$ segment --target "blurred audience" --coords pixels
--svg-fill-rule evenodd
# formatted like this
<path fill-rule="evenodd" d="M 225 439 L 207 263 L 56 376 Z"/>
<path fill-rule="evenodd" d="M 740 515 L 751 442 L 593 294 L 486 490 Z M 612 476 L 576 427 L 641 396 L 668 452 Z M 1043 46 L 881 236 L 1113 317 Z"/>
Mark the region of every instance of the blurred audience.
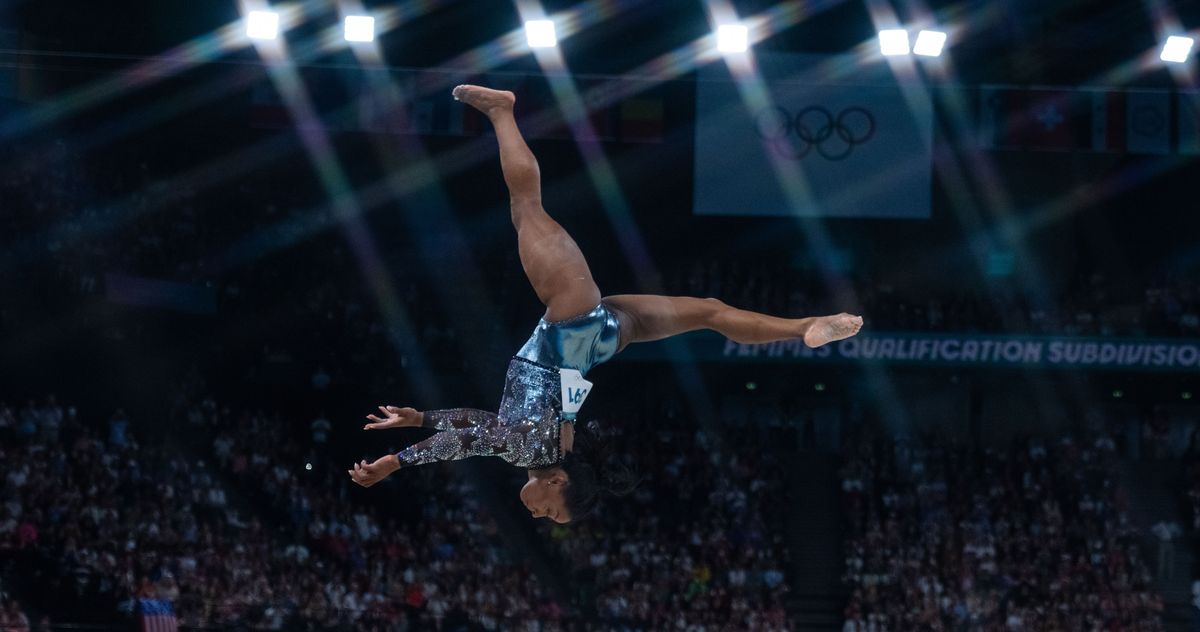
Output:
<path fill-rule="evenodd" d="M 785 505 L 780 465 L 773 453 L 747 436 L 740 445 L 721 445 L 713 435 L 669 423 L 654 426 L 636 418 L 606 426 L 605 434 L 647 477 L 632 498 L 610 503 L 592 518 L 570 526 L 541 526 L 545 548 L 574 577 L 566 602 L 546 588 L 503 533 L 477 491 L 453 464 L 414 468 L 353 499 L 343 466 L 280 416 L 223 407 L 210 398 L 180 410 L 173 441 L 144 445 L 128 415 L 118 410 L 105 422 L 83 417 L 51 398 L 27 404 L 18 415 L 34 426 L 23 440 L 4 443 L 0 456 L 7 465 L 0 545 L 7 551 L 36 552 L 53 572 L 46 589 L 84 608 L 103 603 L 132 615 L 137 598 L 172 600 L 181 625 L 224 628 L 241 624 L 258 629 L 353 627 L 385 630 L 426 629 L 727 629 L 777 631 L 791 629 L 785 607 L 789 568 L 780 508 Z M 209 436 L 212 446 L 196 457 L 193 436 Z M 48 420 L 57 420 L 57 441 L 42 431 Z"/>
<path fill-rule="evenodd" d="M 847 543 L 846 579 L 853 591 L 845 613 L 845 632 L 898 629 L 1069 630 L 1162 630 L 1163 599 L 1151 590 L 1152 575 L 1138 548 L 1139 533 L 1130 521 L 1126 500 L 1117 484 L 1117 464 L 1112 441 L 1102 438 L 1086 442 L 1068 438 L 1052 443 L 1034 440 L 1007 450 L 971 449 L 936 440 L 913 443 L 883 440 L 855 445 L 846 460 L 842 476 L 845 507 L 852 527 Z"/>

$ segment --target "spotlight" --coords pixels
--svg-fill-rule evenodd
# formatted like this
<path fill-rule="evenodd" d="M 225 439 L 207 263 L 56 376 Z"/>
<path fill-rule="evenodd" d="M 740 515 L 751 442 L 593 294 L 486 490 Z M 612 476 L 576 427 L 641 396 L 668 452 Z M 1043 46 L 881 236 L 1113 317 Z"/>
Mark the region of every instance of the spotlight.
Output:
<path fill-rule="evenodd" d="M 747 390 L 756 390 L 757 386 L 756 382 L 750 381 L 745 384 L 746 391 Z"/>
<path fill-rule="evenodd" d="M 917 55 L 933 57 L 939 56 L 942 52 L 947 36 L 944 32 L 937 31 L 921 30 L 917 37 L 912 52 Z"/>
<path fill-rule="evenodd" d="M 879 31 L 878 35 L 881 53 L 886 56 L 906 55 L 910 52 L 908 32 L 902 29 L 889 29 Z"/>
<path fill-rule="evenodd" d="M 274 12 L 264 11 L 252 11 L 247 14 L 246 21 L 246 33 L 249 38 L 257 40 L 272 40 L 277 38 L 279 30 L 279 14 Z"/>
<path fill-rule="evenodd" d="M 1191 37 L 1175 36 L 1170 36 L 1164 44 L 1159 58 L 1164 61 L 1176 63 L 1182 63 L 1186 61 L 1195 41 Z"/>
<path fill-rule="evenodd" d="M 1192 392 L 1188 391 L 1185 391 L 1181 393 L 1181 398 L 1185 400 L 1189 400 L 1192 399 Z"/>
<path fill-rule="evenodd" d="M 1112 397 L 1116 399 L 1121 399 L 1124 395 L 1123 391 L 1119 389 L 1116 389 L 1112 391 Z"/>
<path fill-rule="evenodd" d="M 748 48 L 748 30 L 747 26 L 740 24 L 725 24 L 719 26 L 717 32 L 717 47 L 720 52 L 731 53 L 736 53 L 745 52 Z"/>
<path fill-rule="evenodd" d="M 375 35 L 375 18 L 370 16 L 352 15 L 354 16 L 347 16 L 344 21 L 344 37 L 346 41 L 355 42 L 373 42 Z"/>
<path fill-rule="evenodd" d="M 550 48 L 557 46 L 557 41 L 554 22 L 550 20 L 532 20 L 525 22 L 525 31 L 529 47 L 534 48 Z"/>

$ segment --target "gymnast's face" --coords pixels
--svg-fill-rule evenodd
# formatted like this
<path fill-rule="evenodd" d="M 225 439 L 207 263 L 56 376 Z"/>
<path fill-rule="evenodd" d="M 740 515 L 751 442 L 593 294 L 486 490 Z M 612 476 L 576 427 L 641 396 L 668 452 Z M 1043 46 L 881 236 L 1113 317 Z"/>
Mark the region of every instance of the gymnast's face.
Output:
<path fill-rule="evenodd" d="M 545 517 L 560 523 L 570 522 L 570 516 L 566 506 L 564 491 L 569 481 L 567 474 L 560 468 L 552 468 L 544 470 L 528 470 L 529 479 L 520 491 L 520 497 L 525 506 L 530 510 L 532 517 L 537 518 Z"/>

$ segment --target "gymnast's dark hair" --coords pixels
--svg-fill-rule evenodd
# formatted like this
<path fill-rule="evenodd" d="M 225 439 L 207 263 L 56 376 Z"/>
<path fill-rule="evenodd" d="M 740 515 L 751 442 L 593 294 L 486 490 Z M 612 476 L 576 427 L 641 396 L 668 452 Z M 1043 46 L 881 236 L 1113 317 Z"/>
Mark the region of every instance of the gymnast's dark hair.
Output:
<path fill-rule="evenodd" d="M 595 510 L 599 500 L 605 496 L 623 496 L 629 494 L 642 480 L 631 467 L 621 463 L 613 453 L 612 446 L 599 436 L 599 426 L 594 422 L 588 422 L 584 427 L 576 430 L 572 451 L 566 453 L 560 465 L 570 478 L 564 490 L 564 499 L 572 521 L 577 521 L 589 515 Z"/>

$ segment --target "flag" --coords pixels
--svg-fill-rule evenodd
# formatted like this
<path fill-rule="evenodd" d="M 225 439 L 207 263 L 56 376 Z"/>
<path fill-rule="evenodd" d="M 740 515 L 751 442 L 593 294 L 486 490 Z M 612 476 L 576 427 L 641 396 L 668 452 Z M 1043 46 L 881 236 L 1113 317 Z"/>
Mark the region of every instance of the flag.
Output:
<path fill-rule="evenodd" d="M 1179 143 L 1179 152 L 1186 154 L 1200 154 L 1200 92 L 1180 92 L 1177 96 L 1177 124 Z"/>
<path fill-rule="evenodd" d="M 1080 117 L 1078 109 L 1076 91 L 1069 89 L 1035 89 L 1027 91 L 1024 97 L 1025 107 L 1015 124 L 1017 128 L 1017 136 L 1021 145 L 1028 148 L 1048 150 L 1072 150 L 1078 146 Z"/>
<path fill-rule="evenodd" d="M 1073 150 L 1083 144 L 1084 118 L 1078 93 L 1072 89 L 1033 89 L 1004 86 L 984 86 L 981 90 L 981 111 L 978 131 L 980 147 L 991 149 Z"/>
<path fill-rule="evenodd" d="M 1131 153 L 1166 154 L 1170 152 L 1170 121 L 1169 114 L 1170 106 L 1169 93 L 1165 91 L 1131 90 L 1126 93 L 1126 149 Z"/>
<path fill-rule="evenodd" d="M 1124 152 L 1126 147 L 1125 93 L 1120 91 L 1102 90 L 1090 91 L 1091 113 L 1091 150 L 1101 152 Z"/>
<path fill-rule="evenodd" d="M 140 619 L 140 632 L 178 632 L 178 623 L 171 602 L 167 600 L 155 599 L 139 599 Z"/>

